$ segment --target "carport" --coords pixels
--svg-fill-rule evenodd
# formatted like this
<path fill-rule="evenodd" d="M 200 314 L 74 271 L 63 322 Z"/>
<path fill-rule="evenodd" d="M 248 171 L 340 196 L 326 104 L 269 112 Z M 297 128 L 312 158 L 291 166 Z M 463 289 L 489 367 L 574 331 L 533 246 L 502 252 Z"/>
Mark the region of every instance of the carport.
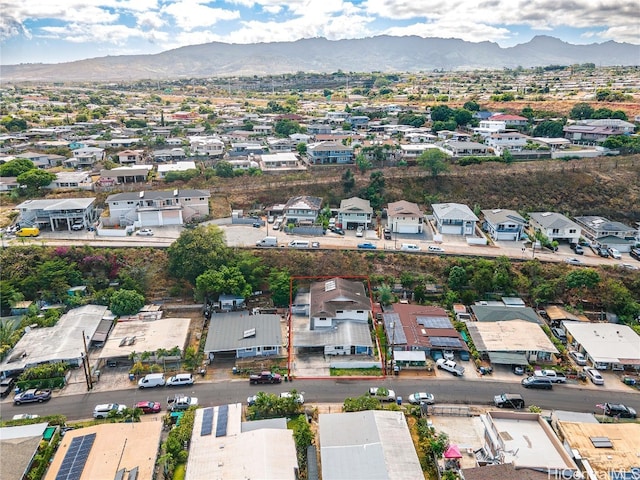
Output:
<path fill-rule="evenodd" d="M 393 351 L 393 355 L 394 361 L 397 366 L 404 367 L 426 367 L 426 355 L 424 351 Z"/>
<path fill-rule="evenodd" d="M 522 353 L 510 352 L 488 352 L 489 358 L 492 364 L 509 365 L 515 365 L 528 366 L 529 364 L 526 355 Z"/>

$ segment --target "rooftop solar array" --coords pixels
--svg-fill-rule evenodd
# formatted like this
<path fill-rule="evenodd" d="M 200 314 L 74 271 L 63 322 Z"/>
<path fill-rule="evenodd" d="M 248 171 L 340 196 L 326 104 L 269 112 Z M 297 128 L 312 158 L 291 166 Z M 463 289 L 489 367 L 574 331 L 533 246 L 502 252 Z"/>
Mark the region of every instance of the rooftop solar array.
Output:
<path fill-rule="evenodd" d="M 396 344 L 406 344 L 407 341 L 402 324 L 397 313 L 391 313 L 389 314 L 384 314 L 385 328 L 389 342 Z"/>
<path fill-rule="evenodd" d="M 216 437 L 226 436 L 228 420 L 228 405 L 224 405 L 218 407 L 218 416 L 216 428 Z"/>
<path fill-rule="evenodd" d="M 462 346 L 460 339 L 452 337 L 430 337 L 429 339 L 432 346 L 437 347 L 456 347 L 461 348 Z"/>
<path fill-rule="evenodd" d="M 444 329 L 448 329 L 453 328 L 453 326 L 448 318 L 442 317 L 433 317 L 417 316 L 416 319 L 417 323 L 427 328 Z"/>
<path fill-rule="evenodd" d="M 56 477 L 56 480 L 80 480 L 83 470 L 96 437 L 96 433 L 86 435 L 73 438 Z"/>
<path fill-rule="evenodd" d="M 211 435 L 213 422 L 213 407 L 203 409 L 203 415 L 201 429 L 201 436 Z"/>

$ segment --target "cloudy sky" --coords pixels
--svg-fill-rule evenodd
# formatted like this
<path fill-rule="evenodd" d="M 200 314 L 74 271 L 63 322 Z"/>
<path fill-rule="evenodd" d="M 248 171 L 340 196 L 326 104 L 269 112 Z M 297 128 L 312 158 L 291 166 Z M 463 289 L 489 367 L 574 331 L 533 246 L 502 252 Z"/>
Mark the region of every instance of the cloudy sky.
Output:
<path fill-rule="evenodd" d="M 4 65 L 37 62 L 52 63 L 111 55 L 156 53 L 173 48 L 216 41 L 234 43 L 293 41 L 301 38 L 324 37 L 332 40 L 386 35 L 456 38 L 474 42 L 491 41 L 505 47 L 527 42 L 535 35 L 551 35 L 571 43 L 582 44 L 612 40 L 640 44 L 640 25 L 637 0 L 294 0 L 228 0 L 224 1 L 182 0 L 0 0 L 0 63 Z"/>

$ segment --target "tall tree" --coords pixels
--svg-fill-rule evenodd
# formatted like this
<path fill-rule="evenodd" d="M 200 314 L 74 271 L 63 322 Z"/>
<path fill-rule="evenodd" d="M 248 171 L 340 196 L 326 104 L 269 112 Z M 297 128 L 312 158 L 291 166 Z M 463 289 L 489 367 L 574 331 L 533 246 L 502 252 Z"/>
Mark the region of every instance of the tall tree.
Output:
<path fill-rule="evenodd" d="M 432 177 L 436 178 L 440 173 L 448 171 L 448 164 L 444 161 L 448 158 L 446 154 L 437 148 L 431 148 L 426 150 L 418 157 L 417 162 L 422 168 L 431 172 Z"/>
<path fill-rule="evenodd" d="M 144 305 L 145 300 L 144 296 L 134 290 L 120 289 L 111 296 L 109 307 L 112 313 L 117 316 L 136 314 Z"/>
<path fill-rule="evenodd" d="M 217 269 L 211 269 L 198 276 L 196 280 L 196 290 L 199 297 L 202 298 L 217 294 L 223 294 L 238 295 L 246 298 L 250 296 L 252 290 L 250 285 L 247 282 L 239 268 L 235 266 L 222 265 Z"/>

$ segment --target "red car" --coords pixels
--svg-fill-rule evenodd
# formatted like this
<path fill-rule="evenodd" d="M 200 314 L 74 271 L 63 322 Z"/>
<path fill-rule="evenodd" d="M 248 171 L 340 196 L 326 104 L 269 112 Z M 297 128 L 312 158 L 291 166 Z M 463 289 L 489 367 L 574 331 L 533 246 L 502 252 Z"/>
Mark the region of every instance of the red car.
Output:
<path fill-rule="evenodd" d="M 156 413 L 160 412 L 161 408 L 161 404 L 159 402 L 147 401 L 142 401 L 135 404 L 134 408 L 138 408 L 142 410 L 144 414 L 152 413 Z"/>

